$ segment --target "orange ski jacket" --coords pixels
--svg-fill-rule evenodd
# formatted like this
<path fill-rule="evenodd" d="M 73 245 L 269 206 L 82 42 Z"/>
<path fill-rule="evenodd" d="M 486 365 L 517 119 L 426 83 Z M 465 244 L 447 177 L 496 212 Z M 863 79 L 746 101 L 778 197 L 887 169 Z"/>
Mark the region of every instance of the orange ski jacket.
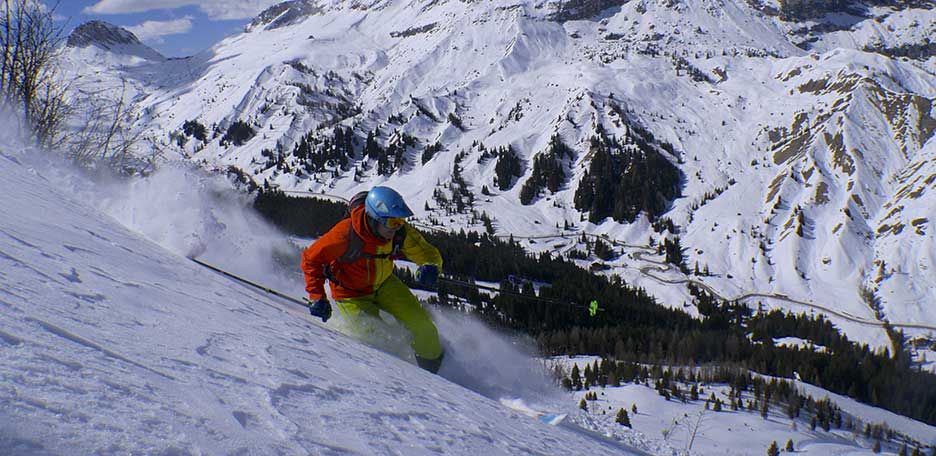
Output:
<path fill-rule="evenodd" d="M 434 264 L 441 270 L 442 260 L 439 250 L 430 244 L 413 228 L 407 223 L 399 230 L 405 230 L 405 236 L 399 252 L 394 252 L 393 240 L 386 240 L 371 231 L 366 221 L 365 209 L 363 205 L 353 209 L 350 217 L 342 220 L 304 251 L 302 265 L 309 299 L 314 301 L 326 297 L 324 283 L 329 280 L 332 298 L 336 300 L 373 294 L 393 272 L 393 259 L 405 258 L 419 265 Z"/>

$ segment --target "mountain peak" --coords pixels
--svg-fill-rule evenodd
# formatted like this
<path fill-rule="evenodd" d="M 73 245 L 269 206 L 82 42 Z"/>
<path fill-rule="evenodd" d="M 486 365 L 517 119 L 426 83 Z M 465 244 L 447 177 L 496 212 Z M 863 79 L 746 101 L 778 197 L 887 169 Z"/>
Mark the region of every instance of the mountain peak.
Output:
<path fill-rule="evenodd" d="M 246 27 L 246 31 L 248 32 L 260 29 L 267 30 L 275 29 L 295 24 L 314 14 L 321 12 L 323 10 L 312 0 L 290 0 L 275 5 L 263 11 Z"/>
<path fill-rule="evenodd" d="M 67 39 L 67 46 L 74 48 L 85 48 L 91 46 L 95 46 L 104 50 L 120 54 L 126 54 L 138 56 L 150 60 L 162 60 L 166 58 L 141 42 L 138 37 L 128 30 L 124 28 L 104 21 L 94 20 L 85 23 L 74 29 Z"/>
<path fill-rule="evenodd" d="M 109 49 L 114 45 L 142 45 L 139 39 L 131 32 L 122 27 L 114 25 L 103 21 L 95 20 L 83 24 L 74 29 L 67 39 L 67 45 L 71 47 L 86 47 L 92 45 L 97 45 L 105 49 Z"/>

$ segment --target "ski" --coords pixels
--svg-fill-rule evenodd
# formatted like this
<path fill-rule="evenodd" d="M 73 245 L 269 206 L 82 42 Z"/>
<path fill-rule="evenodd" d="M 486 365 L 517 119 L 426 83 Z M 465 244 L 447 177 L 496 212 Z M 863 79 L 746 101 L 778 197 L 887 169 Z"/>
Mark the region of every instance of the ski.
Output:
<path fill-rule="evenodd" d="M 556 426 L 562 423 L 567 416 L 568 415 L 563 413 L 561 414 L 544 414 L 538 417 L 541 421 L 552 426 Z"/>
<path fill-rule="evenodd" d="M 568 415 L 564 413 L 553 413 L 541 411 L 531 406 L 521 399 L 511 398 L 502 398 L 498 401 L 503 405 L 512 410 L 533 418 L 535 418 L 542 422 L 552 426 L 557 426 L 563 422 Z"/>

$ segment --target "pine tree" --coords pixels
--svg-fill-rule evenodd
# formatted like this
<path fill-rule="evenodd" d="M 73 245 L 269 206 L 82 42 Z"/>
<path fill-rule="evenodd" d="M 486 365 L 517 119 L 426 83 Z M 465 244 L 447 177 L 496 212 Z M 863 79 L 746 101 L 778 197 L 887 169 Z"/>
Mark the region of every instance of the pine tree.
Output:
<path fill-rule="evenodd" d="M 381 154 L 381 149 L 377 141 L 377 135 L 379 135 L 379 130 L 369 132 L 366 140 L 364 150 L 364 154 L 369 158 L 373 159 L 377 159 Z"/>
<path fill-rule="evenodd" d="M 632 427 L 627 411 L 622 408 L 620 408 L 616 418 L 617 423 L 630 428 Z"/>
<path fill-rule="evenodd" d="M 587 412 L 588 410 L 588 406 L 586 401 L 583 397 L 583 399 L 581 399 L 579 404 L 579 408 Z"/>
<path fill-rule="evenodd" d="M 606 384 L 611 386 L 616 387 L 620 386 L 620 381 L 615 370 L 611 370 L 607 375 Z"/>
<path fill-rule="evenodd" d="M 572 382 L 570 378 L 567 377 L 562 379 L 562 385 L 565 389 L 570 391 L 574 389 L 573 388 Z"/>
<path fill-rule="evenodd" d="M 778 445 L 776 441 L 772 441 L 771 445 L 768 447 L 767 451 L 767 455 L 770 456 L 779 456 L 779 452 L 780 452 Z"/>
<path fill-rule="evenodd" d="M 189 136 L 193 136 L 197 139 L 203 142 L 207 142 L 207 131 L 206 127 L 196 120 L 187 120 L 183 125 L 183 132 Z"/>
<path fill-rule="evenodd" d="M 881 442 L 880 440 L 876 440 L 872 450 L 876 454 L 881 452 Z"/>
<path fill-rule="evenodd" d="M 226 134 L 221 140 L 222 146 L 232 143 L 236 146 L 240 146 L 242 145 L 254 137 L 256 133 L 250 125 L 243 121 L 239 120 L 232 123 L 229 127 Z"/>
<path fill-rule="evenodd" d="M 499 150 L 496 154 L 498 158 L 495 167 L 495 185 L 502 191 L 507 190 L 513 186 L 515 178 L 521 176 L 523 171 L 521 163 L 519 158 L 509 145 Z"/>
<path fill-rule="evenodd" d="M 580 371 L 577 364 L 574 364 L 571 373 L 571 379 L 572 387 L 576 390 L 582 390 L 582 382 L 581 378 Z"/>
<path fill-rule="evenodd" d="M 442 147 L 440 143 L 436 142 L 436 143 L 426 146 L 423 151 L 421 159 L 423 165 L 425 164 L 434 157 L 437 152 L 441 151 Z"/>
<path fill-rule="evenodd" d="M 908 456 L 908 448 L 906 444 L 907 443 L 904 443 L 901 448 L 898 454 L 898 456 Z"/>
<path fill-rule="evenodd" d="M 785 451 L 789 452 L 793 452 L 794 450 L 794 444 L 792 440 L 793 439 L 789 439 L 786 445 L 785 450 Z"/>
<path fill-rule="evenodd" d="M 681 247 L 680 236 L 674 236 L 672 240 L 668 239 L 664 239 L 663 247 L 665 252 L 665 261 L 679 268 L 683 273 L 688 274 L 689 270 L 685 263 L 685 249 Z"/>
<path fill-rule="evenodd" d="M 634 414 L 637 414 L 638 412 L 638 410 L 636 404 L 633 404 L 631 409 Z"/>

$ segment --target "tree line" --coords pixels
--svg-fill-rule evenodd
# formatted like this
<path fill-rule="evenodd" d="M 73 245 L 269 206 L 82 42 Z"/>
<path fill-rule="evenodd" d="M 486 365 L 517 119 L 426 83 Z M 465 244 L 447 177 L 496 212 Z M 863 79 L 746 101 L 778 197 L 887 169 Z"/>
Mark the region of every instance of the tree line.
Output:
<path fill-rule="evenodd" d="M 734 365 L 705 366 L 701 367 L 673 367 L 656 364 L 652 365 L 603 358 L 584 364 L 582 369 L 577 362 L 570 368 L 560 365 L 556 368 L 564 388 L 574 391 L 587 391 L 591 388 L 615 387 L 625 383 L 652 385 L 659 395 L 668 401 L 679 401 L 683 403 L 705 402 L 705 409 L 717 412 L 727 411 L 756 413 L 766 420 L 771 412 L 785 415 L 788 419 L 808 422 L 811 430 L 829 432 L 833 429 L 846 430 L 876 441 L 903 441 L 904 448 L 909 443 L 917 446 L 919 452 L 921 443 L 899 433 L 883 422 L 866 422 L 845 413 L 827 397 L 819 399 L 801 392 L 793 382 L 784 379 L 766 378 L 753 374 L 747 369 Z M 726 385 L 729 391 L 706 391 L 706 387 L 711 385 Z M 586 400 L 597 400 L 597 394 L 590 392 L 585 395 Z M 787 448 L 792 450 L 792 442 L 788 442 Z M 580 404 L 582 408 L 587 410 L 586 405 Z"/>
<path fill-rule="evenodd" d="M 619 222 L 633 222 L 642 211 L 653 221 L 668 209 L 670 201 L 679 196 L 684 178 L 681 171 L 661 154 L 653 144 L 653 140 L 635 133 L 621 140 L 605 133 L 600 124 L 595 134 L 590 140 L 589 150 L 592 156 L 589 168 L 575 192 L 574 201 L 576 209 L 589 212 L 589 221 L 597 223 L 609 217 Z M 642 131 L 635 128 L 633 132 Z"/>
<path fill-rule="evenodd" d="M 716 364 L 733 365 L 767 375 L 790 378 L 797 374 L 803 381 L 930 424 L 936 424 L 936 376 L 913 367 L 905 353 L 894 354 L 850 341 L 824 317 L 778 312 L 756 312 L 743 303 L 722 301 L 698 288 L 690 288 L 702 319 L 695 319 L 684 312 L 661 305 L 644 290 L 629 285 L 620 278 L 595 275 L 579 267 L 574 261 L 546 253 L 531 255 L 515 239 L 500 239 L 487 234 L 460 231 L 456 233 L 426 232 L 424 236 L 444 253 L 444 276 L 471 283 L 477 281 L 497 283 L 502 292 L 493 297 L 475 287 L 442 281 L 433 303 L 467 310 L 494 325 L 526 333 L 535 338 L 546 355 L 599 355 L 630 362 L 691 365 Z M 281 227 L 302 236 L 317 236 L 331 227 L 343 214 L 344 204 L 291 197 L 271 190 L 257 196 L 258 209 Z M 773 345 L 774 338 L 794 336 L 826 348 L 821 350 Z M 590 301 L 597 301 L 601 310 L 592 316 L 588 309 Z M 415 287 L 410 277 L 401 272 L 402 279 Z"/>

